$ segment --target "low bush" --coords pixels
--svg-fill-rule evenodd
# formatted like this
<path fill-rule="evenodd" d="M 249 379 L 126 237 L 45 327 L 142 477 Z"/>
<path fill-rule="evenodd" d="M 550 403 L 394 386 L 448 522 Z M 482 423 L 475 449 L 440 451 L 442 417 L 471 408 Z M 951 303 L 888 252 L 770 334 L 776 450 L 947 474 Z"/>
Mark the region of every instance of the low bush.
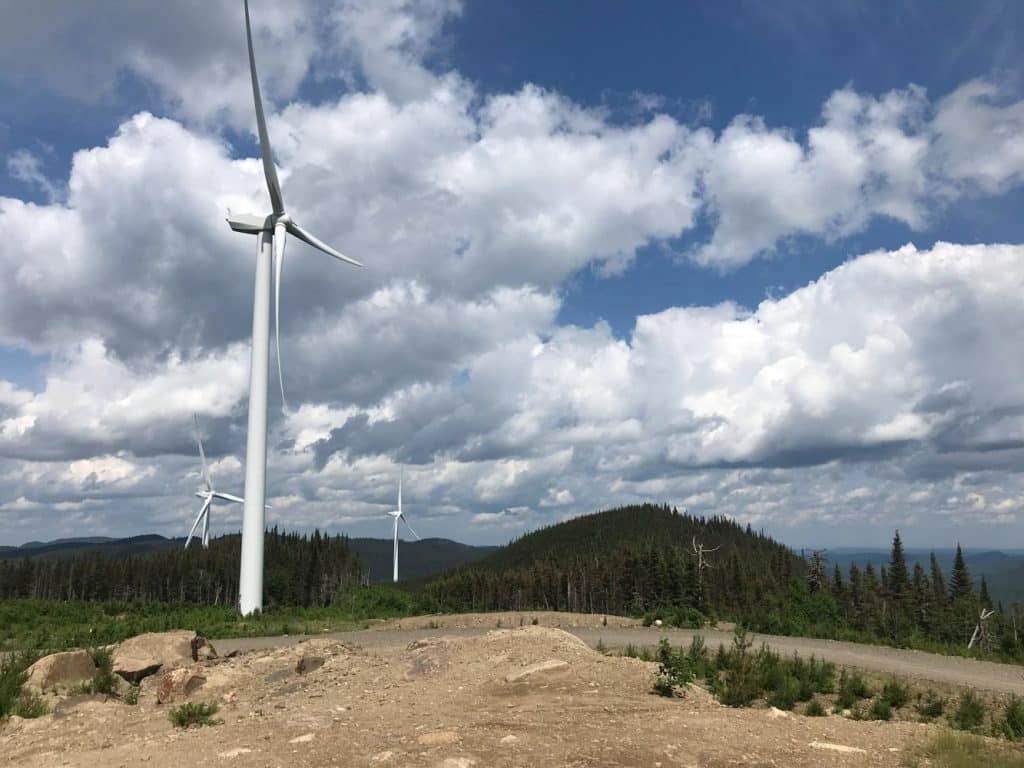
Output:
<path fill-rule="evenodd" d="M 800 681 L 795 677 L 790 675 L 785 677 L 779 685 L 774 690 L 770 692 L 767 698 L 768 704 L 781 710 L 792 710 L 799 699 L 801 690 Z"/>
<path fill-rule="evenodd" d="M 937 695 L 930 688 L 923 696 L 919 694 L 915 708 L 923 722 L 928 722 L 944 713 L 945 707 L 945 700 Z"/>
<path fill-rule="evenodd" d="M 892 708 L 888 701 L 880 697 L 874 701 L 868 712 L 867 719 L 889 721 L 892 716 Z"/>
<path fill-rule="evenodd" d="M 49 709 L 47 705 L 40 696 L 33 693 L 22 692 L 16 699 L 12 714 L 23 718 L 30 719 L 40 717 L 48 713 Z"/>
<path fill-rule="evenodd" d="M 0 653 L 0 720 L 5 720 L 10 714 L 16 714 L 21 688 L 27 677 L 27 669 L 39 658 L 35 653 L 27 651 L 18 651 L 6 654 Z"/>
<path fill-rule="evenodd" d="M 1014 696 L 1008 703 L 1004 711 L 1003 716 L 995 728 L 997 735 L 1001 735 L 1012 741 L 1018 741 L 1024 739 L 1024 699 Z"/>
<path fill-rule="evenodd" d="M 986 712 L 985 704 L 968 688 L 961 695 L 958 701 L 956 709 L 948 718 L 951 725 L 956 729 L 970 731 L 977 730 L 983 724 Z"/>
<path fill-rule="evenodd" d="M 892 709 L 900 709 L 908 703 L 909 699 L 909 688 L 892 677 L 884 686 L 880 695 L 881 699 L 885 701 Z"/>
<path fill-rule="evenodd" d="M 169 719 L 174 726 L 180 728 L 211 726 L 222 724 L 223 720 L 213 718 L 219 708 L 217 704 L 212 702 L 188 702 L 169 711 Z"/>
<path fill-rule="evenodd" d="M 826 716 L 826 712 L 824 708 L 817 699 L 812 699 L 807 705 L 804 711 L 804 715 L 811 717 L 821 717 Z"/>

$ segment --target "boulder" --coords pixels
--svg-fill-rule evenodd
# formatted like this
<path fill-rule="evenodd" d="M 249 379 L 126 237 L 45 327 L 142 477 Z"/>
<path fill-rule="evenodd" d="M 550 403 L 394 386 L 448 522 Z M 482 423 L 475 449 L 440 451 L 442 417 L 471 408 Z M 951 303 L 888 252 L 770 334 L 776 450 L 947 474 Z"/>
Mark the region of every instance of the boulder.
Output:
<path fill-rule="evenodd" d="M 91 680 L 98 670 L 87 650 L 78 650 L 51 654 L 40 659 L 28 668 L 26 681 L 24 685 L 26 690 L 37 693 L 66 690 Z"/>
<path fill-rule="evenodd" d="M 129 638 L 118 645 L 112 654 L 113 671 L 132 684 L 138 684 L 142 679 L 159 671 L 165 671 L 189 665 L 196 661 L 200 650 L 206 642 L 191 631 L 180 630 L 158 633 L 148 633 Z"/>
<path fill-rule="evenodd" d="M 195 669 L 179 668 L 163 674 L 160 679 L 156 694 L 156 704 L 164 704 L 187 699 L 189 695 L 206 683 L 206 677 L 199 671 Z"/>

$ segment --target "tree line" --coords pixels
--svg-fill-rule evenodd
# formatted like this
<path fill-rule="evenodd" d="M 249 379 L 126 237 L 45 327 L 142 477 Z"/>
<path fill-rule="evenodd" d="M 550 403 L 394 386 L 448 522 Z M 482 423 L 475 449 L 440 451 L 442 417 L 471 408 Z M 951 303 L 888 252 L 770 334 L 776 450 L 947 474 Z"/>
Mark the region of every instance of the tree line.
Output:
<path fill-rule="evenodd" d="M 23 559 L 0 561 L 0 599 L 26 599 L 72 601 L 105 601 L 179 603 L 231 606 L 237 604 L 240 561 L 240 538 L 234 534 L 212 540 L 208 549 L 193 547 L 115 558 L 94 552 L 79 554 L 69 558 L 43 558 L 27 556 Z M 329 536 L 316 531 L 311 534 L 286 533 L 275 527 L 265 534 L 265 604 L 313 607 L 324 606 L 366 581 L 365 566 L 352 551 L 346 536 Z"/>

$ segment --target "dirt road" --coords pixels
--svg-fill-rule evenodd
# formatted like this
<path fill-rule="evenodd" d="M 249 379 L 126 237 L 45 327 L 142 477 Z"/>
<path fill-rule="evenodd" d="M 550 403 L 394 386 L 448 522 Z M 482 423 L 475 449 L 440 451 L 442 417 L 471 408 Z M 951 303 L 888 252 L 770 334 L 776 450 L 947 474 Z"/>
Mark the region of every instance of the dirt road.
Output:
<path fill-rule="evenodd" d="M 836 664 L 952 685 L 1024 695 L 1024 667 L 914 651 L 846 642 L 755 634 L 755 648 L 763 641 L 779 653 L 823 658 Z M 612 626 L 600 626 L 598 617 L 563 618 L 555 614 L 541 614 L 540 623 L 545 626 L 557 626 L 579 637 L 593 648 L 600 642 L 609 649 L 623 649 L 628 645 L 654 647 L 663 636 L 675 645 L 688 644 L 695 635 L 702 635 L 710 648 L 731 643 L 733 633 L 716 629 L 687 630 L 621 625 L 634 623 L 627 619 L 617 619 Z M 366 647 L 403 647 L 414 641 L 439 635 L 474 637 L 496 627 L 495 615 L 477 614 L 471 622 L 464 616 L 421 617 L 401 620 L 367 630 L 323 634 L 316 637 L 336 639 Z M 219 652 L 275 648 L 293 644 L 306 636 L 293 636 L 218 640 L 215 644 Z M 519 614 L 513 614 L 504 620 L 504 627 L 515 624 Z M 533 614 L 524 614 L 529 622 Z"/>

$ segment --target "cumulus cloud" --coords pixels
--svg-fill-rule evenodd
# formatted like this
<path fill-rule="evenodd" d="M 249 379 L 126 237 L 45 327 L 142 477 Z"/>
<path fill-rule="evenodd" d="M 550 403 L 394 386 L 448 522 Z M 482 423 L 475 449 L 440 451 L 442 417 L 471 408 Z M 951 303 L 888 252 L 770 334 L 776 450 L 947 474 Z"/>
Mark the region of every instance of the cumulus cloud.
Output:
<path fill-rule="evenodd" d="M 303 15 L 254 2 L 258 54 L 270 103 L 270 130 L 289 209 L 304 226 L 369 265 L 363 270 L 344 269 L 292 240 L 282 286 L 282 350 L 291 411 L 279 413 L 272 398 L 270 493 L 289 526 L 357 526 L 390 508 L 399 461 L 428 533 L 452 533 L 454 523 L 505 532 L 614 503 L 656 498 L 753 522 L 851 519 L 892 508 L 1006 522 L 1021 508 L 1022 488 L 1011 470 L 1024 450 L 1020 371 L 1022 253 L 1018 246 L 944 244 L 863 255 L 798 290 L 749 310 L 730 304 L 675 308 L 640 317 L 628 339 L 601 324 L 586 328 L 558 325 L 562 290 L 580 270 L 622 275 L 646 245 L 671 249 L 706 221 L 711 235 L 687 254 L 709 268 L 732 269 L 808 235 L 830 241 L 860 232 L 879 216 L 925 230 L 937 213 L 965 195 L 998 195 L 1024 182 L 1022 102 L 992 81 L 974 80 L 937 99 L 913 85 L 875 96 L 844 87 L 825 99 L 820 120 L 808 129 L 770 125 L 756 115 L 739 115 L 719 134 L 649 111 L 627 122 L 532 83 L 508 93 L 489 93 L 444 65 L 444 35 L 460 4 L 395 2 L 331 4 L 324 27 L 304 27 Z M 0 519 L 11 532 L 25 530 L 24 510 L 49 515 L 54 530 L 109 530 L 131 497 L 140 531 L 181 523 L 197 478 L 189 420 L 198 411 L 219 478 L 240 485 L 255 241 L 228 231 L 223 214 L 268 209 L 260 162 L 211 129 L 253 127 L 240 16 L 233 5 L 184 3 L 168 27 L 157 24 L 164 11 L 142 2 L 106 26 L 82 3 L 58 19 L 42 8 L 0 52 L 4 79 L 38 78 L 76 98 L 105 98 L 125 71 L 156 86 L 168 118 L 142 111 L 125 120 L 105 144 L 76 153 L 66 184 L 46 180 L 31 155 L 15 156 L 10 171 L 59 191 L 45 206 L 0 197 L 0 224 L 12 245 L 0 252 L 0 343 L 48 356 L 41 388 L 0 380 Z M 343 78 L 350 90 L 315 104 L 297 97 L 310 78 Z M 75 72 L 50 50 L 72 29 L 90 53 Z M 238 510 L 225 508 L 221 524 L 236 525 Z"/>

